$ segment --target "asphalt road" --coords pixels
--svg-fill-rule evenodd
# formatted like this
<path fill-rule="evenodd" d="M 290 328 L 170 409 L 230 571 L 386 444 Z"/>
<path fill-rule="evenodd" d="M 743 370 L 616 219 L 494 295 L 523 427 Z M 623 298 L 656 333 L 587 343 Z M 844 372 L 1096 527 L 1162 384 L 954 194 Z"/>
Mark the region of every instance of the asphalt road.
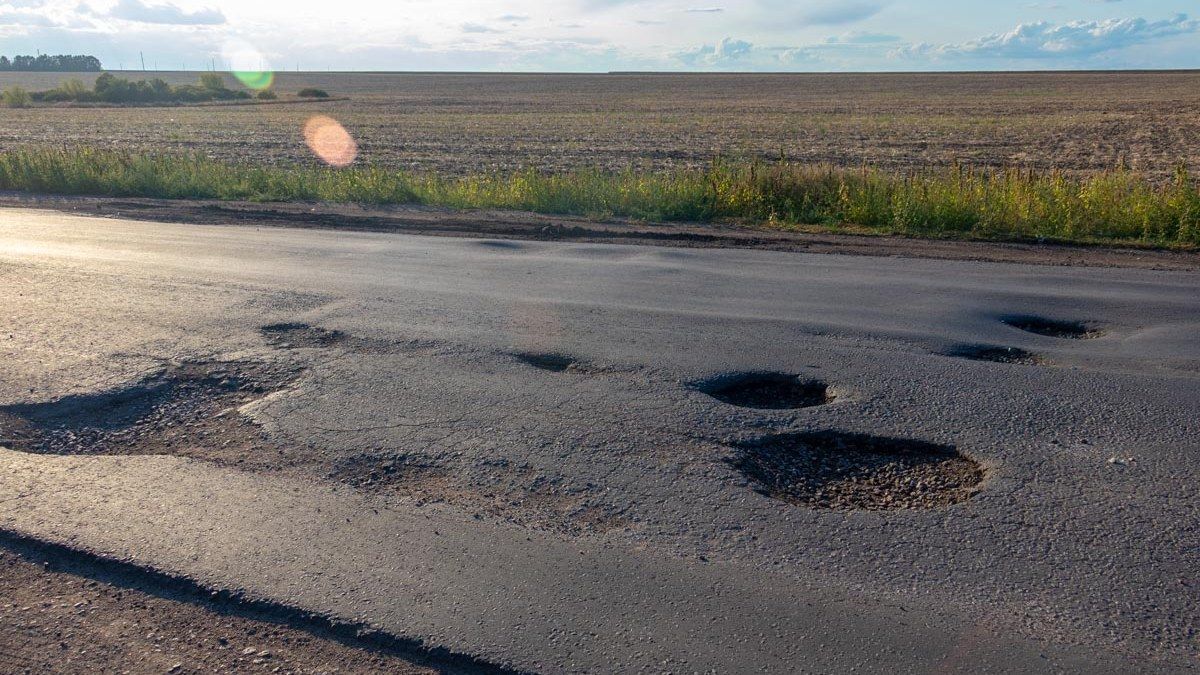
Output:
<path fill-rule="evenodd" d="M 539 672 L 694 671 L 1188 671 L 1200 668 L 1200 508 L 1195 489 L 1200 438 L 1200 274 L 765 252 L 496 241 L 250 227 L 172 225 L 0 210 L 0 412 L 60 423 L 85 400 L 122 410 L 166 364 L 267 363 L 296 375 L 236 410 L 264 430 L 254 461 L 213 463 L 178 445 L 163 445 L 163 455 L 121 456 L 119 443 L 107 453 L 61 455 L 0 450 L 0 528 L 199 582 L 467 654 L 489 664 Z M 769 497 L 734 462 L 745 442 L 795 432 L 839 432 L 952 445 L 987 470 L 977 495 L 950 506 L 875 511 L 826 509 Z M 700 391 L 715 378 L 756 370 L 796 374 L 828 384 L 833 403 L 794 411 L 731 406 Z M 1083 323 L 1092 339 L 1067 339 L 1020 329 L 1028 317 Z M 1024 349 L 1022 363 L 1000 363 L 953 356 L 977 346 Z M 546 371 L 521 356 L 557 355 L 573 366 Z M 321 330 L 263 333 L 262 326 L 301 322 Z"/>

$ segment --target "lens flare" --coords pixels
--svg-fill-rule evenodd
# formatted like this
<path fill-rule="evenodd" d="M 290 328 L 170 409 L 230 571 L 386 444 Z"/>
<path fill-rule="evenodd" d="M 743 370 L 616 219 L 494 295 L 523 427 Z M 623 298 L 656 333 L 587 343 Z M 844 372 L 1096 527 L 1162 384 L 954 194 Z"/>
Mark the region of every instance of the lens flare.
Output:
<path fill-rule="evenodd" d="M 257 90 L 264 90 L 270 88 L 274 80 L 274 73 L 270 72 L 234 71 L 231 73 L 244 85 L 249 88 Z"/>
<path fill-rule="evenodd" d="M 222 47 L 222 57 L 227 64 L 231 73 L 246 87 L 257 90 L 267 89 L 273 84 L 274 76 L 264 55 L 259 51 L 249 44 L 241 41 L 229 41 Z"/>
<path fill-rule="evenodd" d="M 314 154 L 324 162 L 335 167 L 343 167 L 352 163 L 356 158 L 358 151 L 358 146 L 353 138 L 339 122 L 327 116 L 320 115 L 310 118 L 306 123 L 304 129 L 304 137 L 307 144 Z"/>

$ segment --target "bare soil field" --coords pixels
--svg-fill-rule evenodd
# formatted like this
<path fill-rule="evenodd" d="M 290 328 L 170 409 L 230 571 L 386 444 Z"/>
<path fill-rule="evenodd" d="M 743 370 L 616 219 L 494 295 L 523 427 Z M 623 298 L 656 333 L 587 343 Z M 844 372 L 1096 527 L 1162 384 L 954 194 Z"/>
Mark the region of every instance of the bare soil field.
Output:
<path fill-rule="evenodd" d="M 141 151 L 194 150 L 218 159 L 282 165 L 316 163 L 302 140 L 302 124 L 315 113 L 341 120 L 359 142 L 361 160 L 382 165 L 454 174 L 533 167 L 553 171 L 579 168 L 660 169 L 703 165 L 717 157 L 778 159 L 849 166 L 865 163 L 894 168 L 960 163 L 973 166 L 1016 165 L 1085 173 L 1125 164 L 1151 176 L 1167 177 L 1181 160 L 1195 166 L 1200 159 L 1200 72 L 1079 73 L 692 75 L 640 74 L 584 75 L 344 73 L 279 73 L 274 88 L 286 96 L 304 87 L 317 87 L 351 100 L 277 106 L 0 110 L 0 150 L 31 144 L 87 144 Z M 31 90 L 50 89 L 72 75 L 56 73 L 1 73 L 0 89 L 16 84 Z M 161 77 L 176 85 L 195 81 L 196 73 L 126 73 L 124 77 Z"/>

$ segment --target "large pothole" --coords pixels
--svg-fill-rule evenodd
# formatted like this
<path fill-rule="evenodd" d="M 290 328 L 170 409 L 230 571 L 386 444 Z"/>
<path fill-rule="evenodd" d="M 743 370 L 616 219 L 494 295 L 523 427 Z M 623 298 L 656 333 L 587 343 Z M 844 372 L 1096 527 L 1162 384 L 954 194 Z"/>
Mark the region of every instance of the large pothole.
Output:
<path fill-rule="evenodd" d="M 975 494 L 985 477 L 985 470 L 978 462 L 953 447 L 920 441 L 835 432 L 817 432 L 774 436 L 739 445 L 730 463 L 751 481 L 760 493 L 791 503 L 821 509 L 874 511 L 935 508 L 963 502 Z"/>
<path fill-rule="evenodd" d="M 1020 365 L 1047 365 L 1048 361 L 1043 357 L 1019 348 L 988 345 L 960 345 L 945 352 L 946 356 L 971 360 Z"/>
<path fill-rule="evenodd" d="M 1062 339 L 1069 339 L 1082 340 L 1099 338 L 1104 335 L 1104 331 L 1093 325 L 1084 322 L 1055 320 L 1042 317 L 1026 315 L 1003 317 L 1002 322 L 1008 325 L 1024 331 L 1039 335 Z"/>
<path fill-rule="evenodd" d="M 20 451 L 43 454 L 145 455 L 158 454 L 189 456 L 231 465 L 267 466 L 278 463 L 281 451 L 270 443 L 258 427 L 237 412 L 236 408 L 287 387 L 298 374 L 289 368 L 254 362 L 195 361 L 173 364 L 126 387 L 102 392 L 70 396 L 46 402 L 0 407 L 0 438 L 5 446 Z"/>
<path fill-rule="evenodd" d="M 553 372 L 582 371 L 584 367 L 578 361 L 571 357 L 562 354 L 552 353 L 520 353 L 513 355 L 519 360 L 537 369 Z"/>
<path fill-rule="evenodd" d="M 824 405 L 833 401 L 835 396 L 826 383 L 793 375 L 781 373 L 746 373 L 718 377 L 698 385 L 699 390 L 725 403 L 745 408 L 769 410 L 797 409 Z"/>

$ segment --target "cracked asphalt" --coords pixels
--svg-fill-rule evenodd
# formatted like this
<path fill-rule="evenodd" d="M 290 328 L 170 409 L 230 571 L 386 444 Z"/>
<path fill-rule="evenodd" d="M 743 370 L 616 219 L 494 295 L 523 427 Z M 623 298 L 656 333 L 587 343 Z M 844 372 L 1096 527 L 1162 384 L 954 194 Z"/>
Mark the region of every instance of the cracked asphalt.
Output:
<path fill-rule="evenodd" d="M 1195 487 L 1200 444 L 1200 273 L 730 250 L 485 240 L 271 228 L 163 224 L 9 209 L 0 212 L 0 357 L 0 483 L 0 527 L 10 532 L 459 653 L 494 666 L 534 672 L 727 671 L 1189 672 L 1200 669 L 1200 510 Z M 832 509 L 780 500 L 738 467 L 741 449 L 798 434 L 903 440 L 953 449 L 982 468 L 984 480 L 965 501 L 896 499 L 904 508 Z M 261 373 L 288 373 L 241 400 L 142 400 L 144 385 L 197 364 L 260 364 Z M 836 394 L 827 404 L 793 409 L 741 407 L 705 394 L 705 383 L 759 371 L 821 382 Z M 23 446 L 15 420 L 50 434 L 81 399 L 130 417 L 137 453 L 107 439 L 101 455 L 83 441 Z M 1021 329 L 1031 318 L 1080 326 L 1079 339 Z M 923 477 L 895 489 L 934 490 L 938 482 Z M 1017 363 L 961 357 L 1018 353 Z"/>

